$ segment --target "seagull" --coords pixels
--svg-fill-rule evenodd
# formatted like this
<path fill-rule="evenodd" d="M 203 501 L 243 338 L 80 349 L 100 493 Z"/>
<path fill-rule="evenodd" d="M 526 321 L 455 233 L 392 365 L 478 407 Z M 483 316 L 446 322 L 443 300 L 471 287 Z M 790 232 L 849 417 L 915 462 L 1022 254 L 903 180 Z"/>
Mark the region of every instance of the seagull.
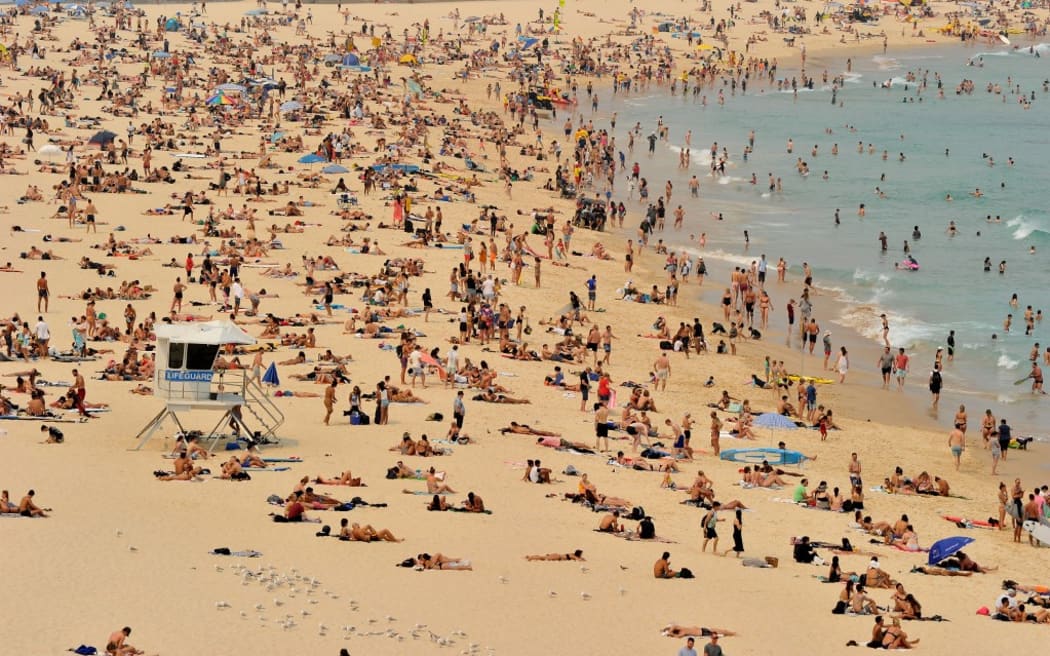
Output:
<path fill-rule="evenodd" d="M 504 576 L 499 576 L 498 579 L 500 583 L 505 584 L 509 582 L 509 580 Z"/>
<path fill-rule="evenodd" d="M 580 595 L 583 600 L 588 600 L 592 597 L 589 593 L 585 592 L 581 592 Z"/>
<path fill-rule="evenodd" d="M 548 592 L 548 596 L 553 598 L 557 596 L 557 592 L 552 590 Z"/>

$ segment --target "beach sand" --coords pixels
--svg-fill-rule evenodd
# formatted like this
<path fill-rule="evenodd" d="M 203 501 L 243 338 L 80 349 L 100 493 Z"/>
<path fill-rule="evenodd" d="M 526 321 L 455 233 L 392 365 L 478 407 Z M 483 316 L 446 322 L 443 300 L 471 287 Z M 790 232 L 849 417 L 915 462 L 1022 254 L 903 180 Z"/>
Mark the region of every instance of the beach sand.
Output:
<path fill-rule="evenodd" d="M 906 632 L 931 654 L 970 649 L 1020 650 L 1042 638 L 1045 627 L 1003 624 L 973 614 L 994 601 L 1003 578 L 1044 585 L 1050 551 L 1012 544 L 1008 532 L 955 528 L 941 513 L 982 520 L 995 514 L 997 480 L 1038 482 L 1045 444 L 1011 454 L 992 478 L 973 410 L 962 472 L 953 472 L 945 428 L 895 392 L 881 392 L 866 362 L 845 385 L 821 385 L 820 397 L 843 427 L 822 444 L 816 431 L 759 432 L 755 443 L 723 439 L 722 447 L 775 446 L 777 439 L 818 458 L 800 471 L 811 481 L 846 488 L 849 453 L 858 452 L 869 489 L 900 464 L 910 476 L 924 469 L 948 479 L 960 499 L 868 493 L 865 513 L 889 522 L 907 512 L 925 547 L 941 537 L 966 534 L 977 540 L 967 551 L 980 563 L 1000 566 L 998 572 L 963 579 L 909 574 L 926 556 L 868 544 L 868 537 L 847 527 L 851 517 L 774 502 L 792 491 L 742 490 L 737 464 L 715 460 L 707 443 L 707 412 L 722 389 L 771 411 L 774 394 L 744 385 L 766 355 L 794 364 L 799 358 L 776 333 L 762 342 L 740 344 L 740 357 L 675 355 L 667 392 L 656 392 L 656 423 L 692 411 L 698 457 L 672 478 L 684 489 L 700 469 L 713 479 L 719 500 L 742 500 L 746 557 L 779 557 L 778 569 L 745 569 L 738 560 L 699 553 L 701 510 L 680 503 L 685 493 L 660 488 L 661 474 L 611 467 L 605 459 L 538 447 L 535 438 L 498 433 L 510 420 L 561 433 L 567 440 L 592 441 L 592 415 L 579 412 L 579 400 L 542 384 L 554 363 L 513 361 L 472 343 L 459 349 L 474 362 L 486 359 L 513 396 L 532 400 L 529 405 L 493 405 L 467 400 L 465 432 L 477 441 L 440 458 L 404 457 L 409 467 L 446 470 L 456 504 L 471 490 L 482 496 L 492 515 L 426 512 L 421 481 L 386 480 L 383 473 L 401 457 L 389 451 L 404 432 L 442 437 L 451 416 L 454 392 L 429 379 L 421 405 L 392 405 L 388 426 L 350 427 L 342 416 L 350 386 L 340 385 L 334 425 L 325 428 L 320 398 L 276 398 L 287 420 L 268 456 L 303 458 L 282 472 L 252 472 L 252 481 L 157 482 L 150 472 L 171 466 L 172 425 L 136 452 L 134 436 L 162 407 L 161 400 L 129 393 L 136 383 L 97 380 L 108 357 L 119 359 L 126 345 L 108 343 L 117 353 L 78 365 L 87 377 L 87 401 L 110 403 L 111 411 L 86 423 L 61 423 L 65 444 L 43 446 L 38 422 L 0 423 L 0 484 L 16 501 L 32 487 L 39 505 L 54 509 L 47 520 L 0 519 L 5 562 L 0 653 L 55 654 L 83 643 L 103 648 L 106 635 L 126 624 L 135 629 L 129 643 L 158 654 L 335 653 L 344 646 L 353 654 L 452 653 L 674 653 L 681 644 L 658 633 L 668 622 L 726 628 L 742 634 L 721 641 L 727 654 L 839 653 L 848 639 L 867 640 L 871 619 L 830 615 L 841 587 L 817 581 L 828 568 L 794 564 L 789 539 L 801 535 L 835 543 L 847 536 L 856 548 L 879 555 L 883 567 L 922 602 L 925 613 L 945 616 L 951 623 L 906 623 Z M 63 175 L 38 173 L 31 156 L 4 162 L 29 176 L 7 176 L 0 202 L 11 210 L 2 222 L 43 232 L 7 232 L 0 258 L 25 271 L 1 274 L 4 317 L 17 313 L 34 325 L 34 279 L 46 270 L 53 298 L 46 319 L 58 345 L 68 341 L 70 317 L 84 314 L 84 302 L 61 297 L 135 278 L 160 290 L 151 299 L 135 303 L 140 319 L 153 310 L 164 317 L 177 270 L 160 266 L 202 246 L 151 244 L 153 254 L 133 261 L 89 249 L 119 223 L 128 229 L 116 237 L 187 235 L 191 227 L 177 216 L 143 216 L 145 209 L 170 203 L 169 194 L 205 190 L 215 170 L 193 171 L 206 178 L 144 185 L 149 194 L 88 194 L 99 208 L 99 236 L 49 217 L 58 206 L 44 202 L 15 204 L 27 184 L 39 184 L 46 197 Z M 659 351 L 654 340 L 638 338 L 660 314 L 670 321 L 721 320 L 717 308 L 695 304 L 684 287 L 678 308 L 618 302 L 613 293 L 624 282 L 622 239 L 577 229 L 572 248 L 585 253 L 600 239 L 616 256 L 610 261 L 571 256 L 569 269 L 543 265 L 543 285 L 535 290 L 528 267 L 518 288 L 508 284 L 500 301 L 529 308 L 531 348 L 555 341 L 538 322 L 556 315 L 592 273 L 599 277 L 598 312 L 588 317 L 618 334 L 609 368 L 613 381 L 644 381 Z M 389 505 L 344 513 L 307 511 L 336 530 L 341 518 L 392 530 L 404 543 L 361 544 L 313 537 L 320 524 L 282 525 L 270 522 L 268 495 L 286 496 L 301 476 L 331 476 L 349 468 L 367 488 L 317 487 L 324 493 Z M 410 308 L 426 286 L 450 314 L 389 321 L 426 332 L 423 347 L 449 349 L 460 304 L 446 299 L 449 272 L 463 252 L 401 248 L 405 233 L 373 229 L 369 234 L 392 256 L 424 257 L 428 274 L 411 282 Z M 374 274 L 386 257 L 350 254 L 323 243 L 341 224 L 328 183 L 291 191 L 324 206 L 306 209 L 304 234 L 280 234 L 286 249 L 270 255 L 297 268 L 302 255 L 331 254 L 343 270 Z M 605 492 L 642 505 L 671 544 L 632 542 L 594 532 L 601 515 L 560 498 L 577 490 L 578 478 L 559 473 L 571 464 Z M 513 210 L 555 205 L 559 228 L 573 207 L 539 188 L 556 164 L 545 160 L 550 172 L 514 186 L 512 200 L 490 173 L 477 192 L 477 205 L 442 203 L 446 228 L 473 220 L 482 204 L 493 203 L 520 232 L 529 220 Z M 388 373 L 397 384 L 398 361 L 377 342 L 344 336 L 341 323 L 316 327 L 318 348 L 353 355 L 349 376 L 368 393 Z M 555 47 L 622 29 L 630 3 L 569 0 Z M 451 3 L 346 5 L 353 15 L 400 30 L 429 17 L 432 32 L 452 30 Z M 423 66 L 427 86 L 505 114 L 485 93 L 486 83 L 511 84 L 498 69 L 462 84 L 453 64 Z M 285 316 L 310 310 L 312 303 L 293 282 L 263 278 L 258 268 L 243 271 L 245 287 L 281 295 L 263 301 L 262 311 Z M 512 38 L 514 23 L 535 18 L 534 3 L 478 2 L 458 7 L 463 16 L 505 13 L 508 25 L 488 28 Z M 65 20 L 55 28 L 44 61 L 20 58 L 20 66 L 60 65 L 72 37 L 90 38 L 87 21 Z M 419 572 L 394 565 L 423 551 L 469 558 L 473 572 Z M 96 87 L 83 87 L 72 113 L 102 116 L 101 125 L 123 136 L 128 119 L 103 114 Z M 836 34 L 806 39 L 810 56 L 842 69 L 847 54 Z M 44 361 L 0 363 L 0 375 L 36 366 L 47 380 L 70 380 L 73 365 Z M 661 257 L 647 250 L 629 276 L 644 288 L 664 282 Z M 313 36 L 344 29 L 336 5 L 310 5 Z M 650 567 L 666 549 L 675 568 L 690 567 L 697 580 L 653 580 Z M 206 21 L 234 23 L 256 3 L 208 3 Z M 781 69 L 797 66 L 799 53 L 771 34 L 756 52 L 779 58 Z M 527 458 L 539 458 L 555 473 L 556 483 L 547 487 L 520 481 Z M 260 134 L 253 121 L 222 142 L 225 150 L 255 151 Z M 41 90 L 44 81 L 3 70 L 4 96 Z M 283 389 L 321 393 L 324 387 L 290 379 L 312 365 L 280 366 Z M 583 550 L 587 562 L 525 562 L 525 554 Z M 378 197 L 358 195 L 373 224 L 390 221 L 391 208 Z M 116 278 L 99 278 L 75 264 L 80 256 L 117 264 Z M 54 249 L 64 260 L 18 260 L 31 245 Z M 188 5 L 145 5 L 149 25 L 160 15 L 191 11 Z M 302 153 L 273 153 L 275 163 L 300 173 Z M 203 412 L 186 415 L 189 426 L 208 430 L 219 415 Z M 209 555 L 216 546 L 264 553 L 253 559 Z M 193 48 L 209 66 L 212 53 L 170 34 L 172 51 Z M 97 308 L 119 322 L 126 302 L 106 299 Z M 869 559 L 863 555 L 842 555 L 843 570 L 862 570 Z M 921 39 L 890 30 L 890 48 L 911 46 Z M 739 22 L 730 34 L 740 48 L 754 27 Z M 292 25 L 271 32 L 279 41 L 302 42 Z M 731 513 L 726 512 L 719 549 L 731 548 Z M 43 233 L 85 239 L 81 243 L 40 243 Z M 391 100 L 408 68 L 392 68 Z M 15 28 L 24 43 L 32 20 L 22 15 Z M 91 131 L 66 129 L 54 138 L 87 138 Z M 289 359 L 298 348 L 281 348 L 265 362 Z M 193 284 L 186 300 L 208 300 L 203 287 Z M 157 100 L 163 84 L 154 78 L 145 97 Z M 153 165 L 172 165 L 171 154 L 157 150 Z M 290 220 L 263 215 L 258 229 Z M 670 13 L 687 10 L 683 3 L 656 3 Z M 428 102 L 426 109 L 450 113 L 454 105 Z M 764 1 L 744 8 L 747 16 L 773 5 Z M 242 318 L 245 330 L 257 336 L 262 327 Z M 369 146 L 380 135 L 354 131 Z M 807 374 L 820 367 L 815 355 L 806 359 Z M 891 591 L 875 590 L 871 594 L 884 605 Z M 220 318 L 215 305 L 192 310 Z M 424 421 L 433 411 L 445 414 L 444 422 Z M 127 74 L 142 68 L 130 61 L 119 68 Z M 268 168 L 267 181 L 290 179 Z M 486 166 L 498 164 L 490 143 Z M 243 197 L 217 200 L 240 207 Z M 20 130 L 5 141 L 19 147 Z M 230 164 L 254 167 L 255 157 Z M 207 465 L 217 472 L 222 452 Z M 347 294 L 335 302 L 361 304 Z M 265 574 L 245 578 L 242 567 Z M 29 397 L 7 392 L 17 404 Z"/>

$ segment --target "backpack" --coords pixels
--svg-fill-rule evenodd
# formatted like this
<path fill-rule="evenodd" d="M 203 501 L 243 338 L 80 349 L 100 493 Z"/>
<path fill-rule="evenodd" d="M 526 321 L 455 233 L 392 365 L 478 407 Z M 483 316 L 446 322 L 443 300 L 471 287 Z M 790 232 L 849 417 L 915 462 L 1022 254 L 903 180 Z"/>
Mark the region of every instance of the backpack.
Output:
<path fill-rule="evenodd" d="M 629 520 L 637 521 L 641 521 L 645 516 L 645 510 L 641 505 L 633 507 L 629 516 L 628 517 Z"/>
<path fill-rule="evenodd" d="M 683 567 L 679 572 L 678 578 L 687 579 L 694 579 L 695 577 L 691 570 Z"/>

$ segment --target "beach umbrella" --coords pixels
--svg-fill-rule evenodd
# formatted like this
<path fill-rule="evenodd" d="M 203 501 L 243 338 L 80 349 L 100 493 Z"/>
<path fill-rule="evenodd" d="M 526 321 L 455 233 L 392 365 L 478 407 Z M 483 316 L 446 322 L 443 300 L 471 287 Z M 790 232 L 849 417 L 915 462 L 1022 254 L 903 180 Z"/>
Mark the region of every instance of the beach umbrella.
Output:
<path fill-rule="evenodd" d="M 171 53 L 163 50 L 160 50 L 153 52 L 152 57 L 156 59 L 160 59 L 167 58 L 171 57 Z"/>
<path fill-rule="evenodd" d="M 29 12 L 30 14 L 39 15 L 46 14 L 50 12 L 47 6 L 40 5 L 32 8 Z"/>
<path fill-rule="evenodd" d="M 211 106 L 220 106 L 231 105 L 235 103 L 233 99 L 220 92 L 206 99 L 206 105 Z"/>
<path fill-rule="evenodd" d="M 337 164 L 329 164 L 322 169 L 322 172 L 326 174 L 344 174 L 349 172 L 349 169 L 341 165 Z"/>
<path fill-rule="evenodd" d="M 463 19 L 464 24 L 465 23 L 469 23 L 478 22 L 482 19 L 481 18 L 477 16 L 469 16 Z"/>
<path fill-rule="evenodd" d="M 101 130 L 93 135 L 89 140 L 89 144 L 105 145 L 115 140 L 117 136 L 116 133 L 106 130 Z"/>
<path fill-rule="evenodd" d="M 226 93 L 242 93 L 246 92 L 247 88 L 242 85 L 230 83 L 226 83 L 218 86 L 215 89 L 215 91 Z"/>
<path fill-rule="evenodd" d="M 411 93 L 418 95 L 422 95 L 423 91 L 421 85 L 417 82 L 413 80 L 407 80 L 407 87 Z"/>
<path fill-rule="evenodd" d="M 63 150 L 60 146 L 53 144 L 46 144 L 38 149 L 37 153 L 49 158 L 61 155 L 65 152 Z"/>
<path fill-rule="evenodd" d="M 280 386 L 280 381 L 275 363 L 271 363 L 263 375 L 261 379 L 263 383 L 273 386 Z"/>
<path fill-rule="evenodd" d="M 31 0 L 15 0 L 14 4 L 18 7 L 22 7 L 26 5 L 31 4 Z"/>
<path fill-rule="evenodd" d="M 289 112 L 299 110 L 303 108 L 302 103 L 292 100 L 281 104 L 279 108 L 281 112 Z"/>
<path fill-rule="evenodd" d="M 267 9 L 261 8 L 252 9 L 245 12 L 245 16 L 257 16 L 266 15 L 269 13 Z"/>
<path fill-rule="evenodd" d="M 15 3 L 14 0 L 0 0 L 0 5 L 10 5 Z"/>
<path fill-rule="evenodd" d="M 539 42 L 538 38 L 528 37 L 522 40 L 522 44 L 521 49 L 527 49 L 532 46 Z"/>
<path fill-rule="evenodd" d="M 966 536 L 954 536 L 939 540 L 930 547 L 928 558 L 928 564 L 934 565 L 955 554 L 974 541 L 974 539 Z"/>
<path fill-rule="evenodd" d="M 320 162 L 326 161 L 325 157 L 315 153 L 310 153 L 299 158 L 297 162 L 304 164 L 312 164 Z"/>
<path fill-rule="evenodd" d="M 348 53 L 342 57 L 341 61 L 343 66 L 356 66 L 360 64 L 360 59 L 357 54 L 353 53 Z"/>
<path fill-rule="evenodd" d="M 797 429 L 797 425 L 788 417 L 775 413 L 768 412 L 762 414 L 755 418 L 752 424 L 757 427 L 769 428 L 771 431 L 771 439 L 775 430 L 793 430 Z"/>

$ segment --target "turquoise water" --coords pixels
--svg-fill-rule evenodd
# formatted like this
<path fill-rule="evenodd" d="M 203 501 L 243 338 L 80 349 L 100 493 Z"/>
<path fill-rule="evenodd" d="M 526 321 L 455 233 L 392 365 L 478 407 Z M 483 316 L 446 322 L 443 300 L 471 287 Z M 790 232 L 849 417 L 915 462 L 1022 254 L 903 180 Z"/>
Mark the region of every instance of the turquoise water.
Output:
<path fill-rule="evenodd" d="M 800 282 L 802 261 L 811 263 L 818 288 L 835 293 L 845 306 L 830 320 L 875 342 L 881 340 L 880 312 L 890 316 L 890 342 L 912 352 L 913 385 L 924 385 L 936 347 L 944 345 L 949 330 L 956 330 L 956 361 L 945 370 L 946 394 L 967 403 L 974 416 L 988 406 L 1022 430 L 1043 434 L 1050 416 L 1050 399 L 1032 397 L 1028 385 L 1012 385 L 1029 372 L 1028 355 L 1035 341 L 1050 347 L 1050 316 L 1025 337 L 1023 315 L 1026 304 L 1050 314 L 1050 212 L 1046 205 L 1050 174 L 1046 168 L 1050 130 L 1050 95 L 1043 86 L 1050 74 L 1050 45 L 1041 45 L 1030 51 L 946 49 L 857 60 L 832 105 L 832 87 L 825 85 L 795 93 L 752 84 L 747 95 L 732 95 L 726 86 L 724 106 L 717 103 L 718 88 L 704 88 L 707 104 L 691 95 L 671 97 L 664 89 L 601 100 L 606 112 L 618 111 L 617 148 L 627 152 L 626 128 L 640 122 L 643 130 L 626 162 L 639 161 L 654 199 L 671 179 L 676 191 L 669 206 L 683 205 L 687 213 L 683 231 L 673 232 L 670 208 L 665 232 L 654 235 L 676 246 L 689 246 L 688 234 L 708 233 L 704 256 L 713 274 L 704 299 L 715 303 L 727 281 L 729 265 L 749 263 L 764 252 L 772 265 L 783 256 L 791 267 L 788 281 Z M 770 288 L 776 309 L 771 329 L 782 334 L 785 324 L 784 303 L 802 287 Z M 645 139 L 661 116 L 670 129 L 670 138 L 648 158 Z M 710 146 L 728 147 L 730 163 L 725 177 L 710 177 Z M 921 269 L 916 272 L 896 271 L 906 239 Z M 692 131 L 689 172 L 677 168 L 687 129 Z M 694 172 L 701 181 L 701 199 L 689 198 L 687 181 Z M 746 162 L 741 158 L 751 129 L 756 133 L 754 152 Z M 783 192 L 768 193 L 768 174 L 782 178 Z M 973 95 L 956 95 L 956 86 L 966 79 L 974 81 Z M 633 202 L 627 220 L 636 226 L 645 207 Z M 827 63 L 830 77 L 845 70 L 845 59 Z M 799 156 L 809 165 L 810 175 L 802 177 L 794 167 Z M 909 74 L 928 80 L 926 90 L 907 82 Z M 888 252 L 882 253 L 877 240 L 880 230 L 888 236 Z M 1035 98 L 1026 110 L 1015 93 L 1017 84 L 1026 99 Z M 1002 330 L 1007 312 L 1015 316 L 1010 334 Z M 1002 94 L 986 92 L 988 83 L 1001 85 Z M 828 328 L 818 299 L 815 316 Z M 744 250 L 743 230 L 750 232 L 750 250 Z M 938 98 L 937 73 L 943 81 L 944 98 Z M 723 212 L 726 221 L 713 221 L 710 212 Z M 957 236 L 948 235 L 949 221 L 956 222 Z M 992 272 L 983 272 L 984 258 L 992 260 Z M 1001 223 L 987 223 L 986 215 L 1001 216 Z M 920 226 L 921 240 L 912 239 L 913 226 Z M 1005 275 L 996 273 L 1001 260 L 1007 261 Z M 977 187 L 985 194 L 980 199 L 969 195 Z M 866 204 L 866 217 L 858 217 L 859 204 Z M 840 226 L 834 226 L 835 209 L 840 209 Z M 1008 305 L 1016 292 L 1019 308 Z"/>

